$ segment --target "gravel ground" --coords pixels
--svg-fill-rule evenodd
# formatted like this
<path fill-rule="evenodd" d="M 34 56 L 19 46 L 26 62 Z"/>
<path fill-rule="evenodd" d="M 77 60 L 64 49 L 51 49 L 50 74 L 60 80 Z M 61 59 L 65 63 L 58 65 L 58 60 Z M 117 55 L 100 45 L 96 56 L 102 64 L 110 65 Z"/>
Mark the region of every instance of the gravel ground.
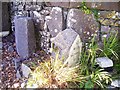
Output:
<path fill-rule="evenodd" d="M 2 47 L 3 52 L 2 53 L 2 59 L 1 63 L 0 76 L 1 78 L 0 83 L 0 87 L 3 88 L 19 88 L 24 80 L 24 78 L 22 78 L 18 79 L 16 76 L 15 64 L 14 63 L 13 59 L 16 58 L 20 58 L 16 51 L 16 47 L 14 33 L 8 36 L 4 37 L 3 36 L 2 42 L 3 46 Z M 49 58 L 49 54 L 48 56 L 44 51 L 40 50 L 37 51 L 31 55 L 32 56 L 26 59 L 21 63 L 23 63 L 30 67 L 30 68 L 34 70 L 36 64 L 37 66 L 41 61 Z M 34 67 L 33 65 L 34 62 Z"/>

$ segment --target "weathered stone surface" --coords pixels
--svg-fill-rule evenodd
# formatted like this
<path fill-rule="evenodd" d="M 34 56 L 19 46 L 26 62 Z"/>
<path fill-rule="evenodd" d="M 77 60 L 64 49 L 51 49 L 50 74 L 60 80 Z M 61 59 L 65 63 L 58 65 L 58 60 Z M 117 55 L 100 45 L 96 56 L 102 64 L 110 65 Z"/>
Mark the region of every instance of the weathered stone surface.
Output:
<path fill-rule="evenodd" d="M 113 27 L 105 26 L 101 26 L 101 30 L 102 34 L 101 32 L 102 40 L 103 42 L 104 38 L 109 38 L 110 36 L 110 34 L 115 35 L 116 35 L 117 32 L 119 32 L 119 27 Z M 118 36 L 119 38 L 119 35 Z"/>
<path fill-rule="evenodd" d="M 69 8 L 69 2 L 64 2 L 64 0 L 61 0 L 61 2 L 46 2 L 46 4 L 45 2 L 46 6 L 50 6 L 59 7 L 64 7 Z M 63 1 L 63 2 L 62 3 L 62 1 Z"/>
<path fill-rule="evenodd" d="M 102 10 L 114 10 L 119 11 L 119 2 L 93 2 L 95 3 L 91 2 L 87 2 L 87 6 L 89 7 L 96 8 Z"/>
<path fill-rule="evenodd" d="M 16 45 L 17 51 L 20 56 L 24 58 L 29 57 L 35 50 L 36 46 L 36 42 L 34 32 L 34 27 L 32 19 L 28 17 L 19 17 L 21 18 L 16 18 L 15 21 L 15 31 Z"/>
<path fill-rule="evenodd" d="M 113 61 L 110 59 L 106 57 L 99 57 L 101 58 L 96 58 L 96 61 L 98 65 L 102 68 L 113 67 Z"/>
<path fill-rule="evenodd" d="M 80 58 L 80 56 L 82 48 L 82 43 L 79 35 L 78 34 L 72 45 L 69 52 L 69 55 L 66 61 L 68 61 L 68 66 L 74 66 L 78 65 Z"/>
<path fill-rule="evenodd" d="M 18 70 L 17 69 L 16 76 L 19 80 L 21 77 L 21 76 Z"/>
<path fill-rule="evenodd" d="M 120 24 L 119 25 L 119 20 L 115 20 L 114 18 L 114 20 L 110 19 L 104 19 L 105 17 L 102 19 L 100 19 L 100 23 L 103 25 L 108 26 L 117 26 L 117 28 Z"/>
<path fill-rule="evenodd" d="M 60 55 L 63 55 L 66 59 L 68 56 L 70 48 L 72 45 L 78 34 L 72 29 L 66 29 L 63 31 L 59 32 L 57 36 L 51 39 L 51 42 L 55 44 L 55 47 L 57 47 L 60 53 Z"/>
<path fill-rule="evenodd" d="M 118 87 L 120 87 L 120 80 L 114 80 L 113 82 L 112 80 L 111 86 Z"/>
<path fill-rule="evenodd" d="M 76 0 L 70 0 L 70 3 L 69 8 L 76 8 L 81 5 L 82 2 L 76 2 Z"/>
<path fill-rule="evenodd" d="M 22 71 L 24 77 L 28 78 L 29 74 L 31 73 L 31 69 L 29 67 L 22 63 L 21 67 L 21 71 Z"/>
<path fill-rule="evenodd" d="M 13 46 L 9 46 L 8 49 L 9 52 L 13 52 L 14 50 Z"/>
<path fill-rule="evenodd" d="M 90 39 L 91 35 L 92 37 L 94 33 L 95 34 L 98 30 L 98 24 L 95 20 L 93 16 L 94 15 L 89 14 L 91 15 L 88 15 L 84 14 L 81 10 L 75 9 L 70 9 L 68 13 L 67 20 L 67 27 L 70 28 L 74 29 L 78 34 L 79 32 L 79 34 L 81 37 L 82 41 L 86 41 L 86 40 Z"/>
<path fill-rule="evenodd" d="M 52 37 L 55 37 L 59 32 L 63 30 L 63 13 L 61 8 L 57 7 L 53 7 L 51 12 L 50 15 L 51 16 L 46 16 L 46 22 L 49 30 Z"/>
<path fill-rule="evenodd" d="M 2 4 L 2 17 L 1 15 L 2 19 L 2 31 L 10 31 L 10 24 L 11 26 L 10 21 L 10 14 L 9 10 L 10 12 L 8 5 L 10 4 L 7 2 L 2 2 L 1 6 Z"/>
<path fill-rule="evenodd" d="M 119 3 L 120 2 L 86 2 L 86 5 L 91 8 L 96 8 L 102 10 L 115 10 L 119 11 L 119 5 L 118 7 Z M 63 0 L 60 2 L 46 2 L 46 5 L 49 6 L 56 6 L 68 8 L 76 8 L 81 5 L 82 0 L 81 2 L 78 0 L 67 0 L 66 2 L 62 2 Z"/>

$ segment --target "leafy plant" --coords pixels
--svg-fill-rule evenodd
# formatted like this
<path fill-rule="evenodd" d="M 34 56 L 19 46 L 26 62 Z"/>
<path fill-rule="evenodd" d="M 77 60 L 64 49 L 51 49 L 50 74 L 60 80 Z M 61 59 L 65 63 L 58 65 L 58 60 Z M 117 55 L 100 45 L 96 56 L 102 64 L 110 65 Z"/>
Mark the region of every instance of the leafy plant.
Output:
<path fill-rule="evenodd" d="M 107 38 L 104 38 L 103 41 L 103 48 L 99 50 L 101 50 L 100 56 L 99 54 L 100 57 L 105 56 L 111 58 L 113 55 L 118 61 L 118 57 L 119 57 L 117 53 L 117 52 L 120 47 L 118 43 L 118 38 L 117 40 L 118 31 L 115 35 L 112 33 L 109 34 L 111 35 Z"/>
<path fill-rule="evenodd" d="M 90 8 L 87 6 L 85 1 L 84 0 L 80 6 L 79 5 L 79 9 L 80 9 L 86 14 L 93 14 L 97 22 L 100 22 L 98 20 L 100 16 L 99 16 L 98 12 L 99 14 L 99 10 L 95 8 Z"/>
<path fill-rule="evenodd" d="M 88 44 L 88 48 L 83 51 L 80 58 L 80 74 L 85 76 L 87 77 L 84 83 L 80 83 L 80 88 L 92 88 L 96 86 L 94 85 L 96 85 L 102 88 L 105 87 L 106 84 L 112 80 L 109 73 L 100 69 L 99 66 L 97 69 L 95 60 L 98 56 L 98 54 L 99 48 L 96 42 L 95 41 L 95 36 L 90 40 L 92 41 Z"/>
<path fill-rule="evenodd" d="M 51 60 L 45 61 L 46 62 L 40 64 L 35 70 L 35 71 L 31 73 L 31 77 L 28 79 L 27 88 L 29 87 L 33 87 L 36 86 L 40 88 L 65 88 L 65 86 L 68 87 L 68 82 L 82 82 L 80 81 L 84 80 L 82 75 L 78 75 L 78 66 L 70 67 L 68 67 L 66 62 L 62 62 L 64 61 L 58 58 L 59 56 L 59 54 L 56 54 L 56 58 L 55 59 L 51 58 Z"/>
<path fill-rule="evenodd" d="M 102 88 L 104 88 L 106 84 L 108 84 L 111 80 L 112 82 L 111 75 L 109 73 L 101 69 L 99 69 L 94 72 L 92 72 L 91 76 L 90 74 L 91 78 L 92 83 L 93 82 Z"/>

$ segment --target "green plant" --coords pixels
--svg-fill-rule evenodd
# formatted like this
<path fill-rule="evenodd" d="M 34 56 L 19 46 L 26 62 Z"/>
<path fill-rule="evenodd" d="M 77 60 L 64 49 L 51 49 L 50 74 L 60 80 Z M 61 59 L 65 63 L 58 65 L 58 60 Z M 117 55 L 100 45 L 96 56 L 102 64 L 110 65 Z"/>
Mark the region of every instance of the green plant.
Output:
<path fill-rule="evenodd" d="M 84 81 L 83 76 L 77 74 L 78 70 L 78 65 L 73 67 L 68 67 L 66 62 L 63 62 L 63 60 L 59 59 L 59 54 L 56 54 L 56 58 L 55 59 L 51 58 L 51 60 L 45 61 L 46 62 L 40 64 L 31 74 L 31 76 L 28 80 L 27 87 L 32 87 L 36 86 L 40 88 L 66 88 L 62 86 L 66 85 L 68 88 L 68 82 L 81 82 L 83 79 Z"/>
<path fill-rule="evenodd" d="M 111 58 L 111 59 L 115 57 L 117 59 L 118 61 L 118 57 L 119 57 L 117 53 L 119 48 L 120 48 L 117 37 L 118 33 L 118 31 L 116 34 L 110 33 L 110 36 L 108 38 L 104 38 L 103 41 L 103 47 L 101 50 L 100 48 L 101 52 L 99 55 L 101 57 L 105 56 Z M 114 57 L 112 57 L 113 55 Z"/>
<path fill-rule="evenodd" d="M 88 48 L 83 51 L 80 58 L 80 71 L 79 71 L 81 75 L 87 76 L 86 77 L 86 79 L 84 83 L 83 82 L 79 84 L 80 88 L 94 88 L 96 84 L 97 88 L 98 86 L 102 88 L 105 87 L 106 84 L 112 80 L 109 73 L 105 71 L 101 70 L 101 69 L 96 67 L 96 63 L 95 60 L 98 56 L 99 47 L 98 46 L 96 42 L 95 41 L 95 36 L 90 40 L 92 41 L 88 44 Z"/>
<path fill-rule="evenodd" d="M 98 12 L 99 14 L 99 10 L 95 8 L 90 8 L 87 6 L 85 1 L 83 1 L 79 7 L 79 9 L 80 9 L 86 14 L 93 14 L 97 22 L 100 22 L 98 20 L 100 16 L 99 16 Z"/>

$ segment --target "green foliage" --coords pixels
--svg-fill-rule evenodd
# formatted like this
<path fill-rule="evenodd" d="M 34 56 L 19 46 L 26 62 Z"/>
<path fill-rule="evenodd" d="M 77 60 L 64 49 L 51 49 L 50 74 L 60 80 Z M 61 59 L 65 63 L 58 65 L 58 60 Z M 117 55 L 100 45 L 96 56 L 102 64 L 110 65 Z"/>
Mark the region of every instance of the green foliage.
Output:
<path fill-rule="evenodd" d="M 93 88 L 95 84 L 96 85 L 100 87 L 103 88 L 104 88 L 106 84 L 111 81 L 111 78 L 108 72 L 107 72 L 95 67 L 96 65 L 95 59 L 99 56 L 98 55 L 99 48 L 96 42 L 95 41 L 95 36 L 90 40 L 92 41 L 88 44 L 88 48 L 86 49 L 84 49 L 86 50 L 82 52 L 80 60 L 80 74 L 85 76 L 87 77 L 84 83 L 80 83 L 80 89 L 81 87 L 84 88 Z"/>
<path fill-rule="evenodd" d="M 95 8 L 91 8 L 87 7 L 86 2 L 83 1 L 79 8 L 80 9 L 86 14 L 93 14 L 97 22 L 98 22 L 99 17 L 100 17 L 98 13 L 99 11 L 99 10 Z"/>
<path fill-rule="evenodd" d="M 110 33 L 110 36 L 108 38 L 105 38 L 103 39 L 103 48 L 99 50 L 101 50 L 101 52 L 99 56 L 102 57 L 104 56 L 111 58 L 112 60 L 115 57 L 118 60 L 118 58 L 119 56 L 118 55 L 117 52 L 120 47 L 118 42 L 117 35 L 118 35 L 118 33 L 116 33 L 115 35 L 113 33 Z M 113 57 L 113 56 L 115 56 Z M 113 58 L 112 57 L 113 57 Z"/>
<path fill-rule="evenodd" d="M 108 84 L 111 80 L 112 82 L 111 75 L 109 73 L 101 69 L 97 69 L 99 70 L 95 70 L 95 72 L 92 72 L 91 77 L 92 82 L 93 82 L 102 88 L 104 88 L 106 84 Z"/>
<path fill-rule="evenodd" d="M 85 2 L 82 2 L 81 6 L 79 8 L 86 14 L 92 14 L 92 12 L 90 8 L 88 8 Z"/>
<path fill-rule="evenodd" d="M 88 44 L 88 48 L 83 51 L 82 52 L 80 56 L 80 73 L 84 74 L 85 75 L 90 75 L 90 74 L 93 70 L 95 65 L 96 65 L 95 59 L 97 54 L 98 46 L 95 42 L 95 36 L 90 40 L 92 41 Z"/>

